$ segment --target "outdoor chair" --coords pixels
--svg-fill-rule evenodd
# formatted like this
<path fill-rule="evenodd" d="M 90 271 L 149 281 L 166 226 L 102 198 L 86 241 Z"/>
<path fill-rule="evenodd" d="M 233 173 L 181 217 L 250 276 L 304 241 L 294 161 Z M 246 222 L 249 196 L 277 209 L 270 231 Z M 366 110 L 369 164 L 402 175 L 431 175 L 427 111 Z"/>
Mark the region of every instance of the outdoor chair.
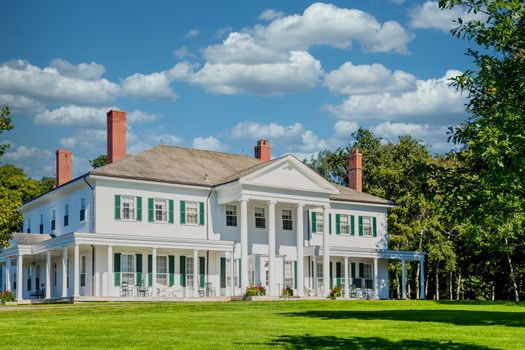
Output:
<path fill-rule="evenodd" d="M 216 294 L 215 287 L 214 289 L 212 283 L 207 282 L 205 286 L 205 292 L 206 296 L 215 296 Z"/>
<path fill-rule="evenodd" d="M 130 292 L 129 286 L 128 282 L 122 282 L 121 285 L 120 292 L 120 296 L 125 296 L 125 297 L 129 296 Z"/>

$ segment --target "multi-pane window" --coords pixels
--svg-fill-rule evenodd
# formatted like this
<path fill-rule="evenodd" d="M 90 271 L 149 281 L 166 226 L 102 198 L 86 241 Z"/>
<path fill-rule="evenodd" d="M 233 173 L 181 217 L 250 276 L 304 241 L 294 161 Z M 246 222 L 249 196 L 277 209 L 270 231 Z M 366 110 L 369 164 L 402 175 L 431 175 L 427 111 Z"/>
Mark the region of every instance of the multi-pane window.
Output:
<path fill-rule="evenodd" d="M 265 214 L 265 210 L 264 208 L 256 207 L 255 210 L 255 227 L 258 228 L 262 228 L 262 229 L 266 228 Z"/>
<path fill-rule="evenodd" d="M 69 205 L 67 202 L 64 207 L 64 226 L 68 226 L 69 222 Z"/>
<path fill-rule="evenodd" d="M 364 280 L 364 287 L 368 289 L 372 289 L 373 287 L 372 265 L 370 264 L 363 264 L 363 273 L 362 277 Z"/>
<path fill-rule="evenodd" d="M 80 276 L 80 285 L 81 287 L 85 287 L 86 285 L 86 256 L 84 255 L 82 256 L 81 257 Z"/>
<path fill-rule="evenodd" d="M 27 268 L 27 291 L 31 291 L 32 289 L 32 270 L 32 265 L 29 265 Z"/>
<path fill-rule="evenodd" d="M 29 218 L 28 217 L 27 222 L 26 231 L 27 233 L 31 233 L 31 223 Z"/>
<path fill-rule="evenodd" d="M 283 230 L 293 230 L 292 217 L 292 211 L 289 209 L 283 209 L 282 212 L 282 216 Z"/>
<path fill-rule="evenodd" d="M 167 200 L 163 199 L 155 199 L 154 202 L 154 214 L 155 222 L 167 222 Z"/>
<path fill-rule="evenodd" d="M 136 216 L 135 215 L 135 197 L 133 196 L 122 196 L 121 199 L 121 218 L 125 220 L 135 220 Z"/>
<path fill-rule="evenodd" d="M 80 222 L 85 221 L 86 207 L 86 199 L 87 198 L 83 197 L 80 202 Z"/>
<path fill-rule="evenodd" d="M 187 257 L 186 260 L 186 274 L 187 284 L 185 284 L 191 288 L 193 288 L 194 274 L 193 257 Z"/>
<path fill-rule="evenodd" d="M 40 290 L 40 266 L 38 263 L 36 266 L 35 272 L 35 288 L 36 290 Z"/>
<path fill-rule="evenodd" d="M 324 231 L 324 214 L 321 212 L 315 212 L 316 218 L 316 232 L 319 233 L 323 233 Z"/>
<path fill-rule="evenodd" d="M 168 267 L 167 256 L 158 256 L 156 257 L 157 269 L 157 275 L 156 280 L 158 285 L 167 286 L 168 284 Z"/>
<path fill-rule="evenodd" d="M 237 207 L 234 205 L 226 205 L 226 225 L 229 226 L 237 226 Z"/>
<path fill-rule="evenodd" d="M 51 230 L 54 231 L 56 227 L 56 209 L 52 209 L 51 218 Z"/>
<path fill-rule="evenodd" d="M 121 270 L 122 282 L 126 283 L 129 285 L 135 285 L 135 255 L 133 254 L 121 254 Z"/>
<path fill-rule="evenodd" d="M 349 216 L 347 215 L 340 215 L 340 233 L 343 234 L 350 234 Z"/>
<path fill-rule="evenodd" d="M 372 236 L 373 234 L 373 230 L 372 225 L 373 225 L 372 221 L 372 217 L 368 216 L 363 216 L 362 219 L 362 226 L 363 236 Z"/>
<path fill-rule="evenodd" d="M 291 261 L 285 261 L 285 267 L 284 265 L 285 270 L 284 281 L 284 286 L 287 287 L 293 288 L 294 286 L 294 279 L 293 262 Z"/>
<path fill-rule="evenodd" d="M 198 224 L 198 203 L 196 202 L 186 202 L 185 213 L 186 211 L 186 223 L 189 224 Z"/>
<path fill-rule="evenodd" d="M 42 213 L 41 212 L 40 217 L 39 232 L 42 234 L 44 231 L 44 214 Z"/>

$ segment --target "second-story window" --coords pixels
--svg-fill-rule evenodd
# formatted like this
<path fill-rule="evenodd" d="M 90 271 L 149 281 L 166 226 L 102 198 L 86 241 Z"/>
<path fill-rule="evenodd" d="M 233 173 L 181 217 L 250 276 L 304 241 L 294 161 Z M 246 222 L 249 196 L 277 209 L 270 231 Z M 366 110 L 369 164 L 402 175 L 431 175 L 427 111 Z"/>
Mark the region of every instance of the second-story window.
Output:
<path fill-rule="evenodd" d="M 363 236 L 372 236 L 373 234 L 372 217 L 368 216 L 363 216 L 362 219 L 362 230 Z"/>
<path fill-rule="evenodd" d="M 64 209 L 64 226 L 68 226 L 69 222 L 69 204 L 66 203 Z"/>
<path fill-rule="evenodd" d="M 283 230 L 293 230 L 292 217 L 292 211 L 289 209 L 283 209 L 282 212 L 282 218 Z"/>
<path fill-rule="evenodd" d="M 31 233 L 31 225 L 29 217 L 27 220 L 27 224 L 26 231 L 27 233 Z"/>
<path fill-rule="evenodd" d="M 348 215 L 340 215 L 340 233 L 343 234 L 350 234 L 349 217 Z"/>
<path fill-rule="evenodd" d="M 323 233 L 324 227 L 324 214 L 321 212 L 312 212 L 312 232 L 315 233 Z"/>
<path fill-rule="evenodd" d="M 234 205 L 226 205 L 226 225 L 228 226 L 232 226 L 236 227 L 237 225 L 237 207 Z"/>
<path fill-rule="evenodd" d="M 167 222 L 167 200 L 163 199 L 155 199 L 154 202 L 154 209 L 155 221 L 158 222 Z"/>
<path fill-rule="evenodd" d="M 44 214 L 42 213 L 41 212 L 40 217 L 39 232 L 42 234 L 44 231 Z"/>
<path fill-rule="evenodd" d="M 255 227 L 258 228 L 262 228 L 262 229 L 266 228 L 265 213 L 265 209 L 263 208 L 256 207 L 255 210 Z"/>
<path fill-rule="evenodd" d="M 121 218 L 125 220 L 135 220 L 136 216 L 135 215 L 135 197 L 133 196 L 122 196 L 121 199 Z"/>
<path fill-rule="evenodd" d="M 197 224 L 199 223 L 198 218 L 198 209 L 197 202 L 188 202 L 190 201 L 186 202 L 186 209 L 185 207 L 186 213 L 186 223 L 189 224 Z"/>
<path fill-rule="evenodd" d="M 56 209 L 52 209 L 51 216 L 51 230 L 54 231 L 56 227 Z"/>
<path fill-rule="evenodd" d="M 86 199 L 84 196 L 80 201 L 80 220 L 81 222 L 85 221 L 86 207 Z"/>

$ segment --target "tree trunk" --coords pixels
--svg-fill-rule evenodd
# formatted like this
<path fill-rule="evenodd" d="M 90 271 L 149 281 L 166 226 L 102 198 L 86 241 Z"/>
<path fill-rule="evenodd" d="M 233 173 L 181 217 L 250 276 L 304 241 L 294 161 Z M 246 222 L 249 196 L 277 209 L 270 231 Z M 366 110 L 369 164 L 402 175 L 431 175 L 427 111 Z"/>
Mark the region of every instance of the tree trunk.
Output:
<path fill-rule="evenodd" d="M 440 300 L 439 297 L 439 270 L 436 266 L 435 282 L 435 286 L 436 290 L 435 295 L 435 300 Z"/>
<path fill-rule="evenodd" d="M 410 268 L 407 274 L 407 299 L 412 299 L 410 298 L 411 294 L 411 282 L 410 284 L 411 280 L 410 275 L 411 275 L 410 270 L 411 270 Z"/>
<path fill-rule="evenodd" d="M 416 283 L 416 299 L 419 300 L 420 298 L 420 290 L 419 285 L 420 287 L 420 262 L 417 262 L 416 265 L 417 266 L 416 271 L 416 279 L 415 277 Z"/>
<path fill-rule="evenodd" d="M 514 268 L 512 262 L 511 257 L 508 251 L 508 246 L 509 246 L 507 237 L 505 237 L 505 243 L 507 248 L 506 251 L 507 259 L 509 264 L 510 272 L 510 277 L 513 285 L 515 298 L 515 302 L 519 304 L 519 292 L 514 272 Z"/>
<path fill-rule="evenodd" d="M 461 272 L 459 272 L 457 284 L 456 299 L 456 300 L 460 300 L 461 288 L 461 281 L 462 277 L 461 276 Z"/>
<path fill-rule="evenodd" d="M 492 289 L 492 295 L 491 297 L 492 301 L 495 301 L 495 286 L 496 282 L 494 281 L 493 280 Z"/>
<path fill-rule="evenodd" d="M 426 273 L 425 284 L 425 295 L 428 296 L 429 294 L 429 280 L 430 272 L 429 270 L 431 269 L 427 269 Z"/>

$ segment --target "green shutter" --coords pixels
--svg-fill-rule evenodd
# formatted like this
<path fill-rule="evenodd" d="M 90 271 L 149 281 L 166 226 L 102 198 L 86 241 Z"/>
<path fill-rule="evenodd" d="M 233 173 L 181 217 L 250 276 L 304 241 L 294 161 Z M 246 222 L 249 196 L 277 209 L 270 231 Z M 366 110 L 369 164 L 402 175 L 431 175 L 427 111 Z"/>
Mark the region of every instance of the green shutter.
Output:
<path fill-rule="evenodd" d="M 351 273 L 352 283 L 352 287 L 355 288 L 356 286 L 355 282 L 356 274 L 356 265 L 353 261 L 351 264 Z"/>
<path fill-rule="evenodd" d="M 363 278 L 364 274 L 364 263 L 359 263 L 359 278 Z"/>
<path fill-rule="evenodd" d="M 297 261 L 292 262 L 294 263 L 294 288 L 297 289 L 298 287 L 298 282 L 297 265 Z"/>
<path fill-rule="evenodd" d="M 351 215 L 350 218 L 351 231 L 351 235 L 354 236 L 355 234 L 355 219 L 354 215 Z"/>
<path fill-rule="evenodd" d="M 148 198 L 148 220 L 149 222 L 153 222 L 154 220 L 154 199 L 152 198 Z"/>
<path fill-rule="evenodd" d="M 136 217 L 137 221 L 142 221 L 142 197 L 136 197 L 137 203 L 137 213 Z"/>
<path fill-rule="evenodd" d="M 152 255 L 148 255 L 148 286 L 151 287 L 152 287 L 153 283 L 152 264 Z"/>
<path fill-rule="evenodd" d="M 169 223 L 172 224 L 174 223 L 174 202 L 173 200 L 169 200 Z"/>
<path fill-rule="evenodd" d="M 316 212 L 312 211 L 311 214 L 311 231 L 312 233 L 316 233 Z"/>
<path fill-rule="evenodd" d="M 376 237 L 377 237 L 377 232 L 376 221 L 376 217 L 374 217 L 372 218 L 373 222 L 373 236 Z"/>
<path fill-rule="evenodd" d="M 205 284 L 205 258 L 203 257 L 199 257 L 199 286 L 200 288 L 204 288 Z"/>
<path fill-rule="evenodd" d="M 341 287 L 342 285 L 342 263 L 340 262 L 336 262 L 336 286 Z"/>
<path fill-rule="evenodd" d="M 168 257 L 168 265 L 169 281 L 169 285 L 170 287 L 174 286 L 174 279 L 175 261 L 175 257 L 171 255 L 169 256 Z"/>
<path fill-rule="evenodd" d="M 331 261 L 329 264 L 329 282 L 330 288 L 333 288 L 333 270 L 332 272 L 333 265 Z"/>
<path fill-rule="evenodd" d="M 341 234 L 340 221 L 340 214 L 336 214 L 335 219 L 336 217 L 336 234 L 339 235 Z"/>
<path fill-rule="evenodd" d="M 220 288 L 226 288 L 226 259 L 225 257 L 221 257 L 220 260 Z"/>
<path fill-rule="evenodd" d="M 199 202 L 199 225 L 204 225 L 205 221 L 205 211 L 204 202 Z"/>
<path fill-rule="evenodd" d="M 119 195 L 115 195 L 115 219 L 117 219 L 117 220 L 121 218 L 120 216 L 121 210 L 121 196 Z"/>
<path fill-rule="evenodd" d="M 114 256 L 114 282 L 115 286 L 120 286 L 121 282 L 120 276 L 121 266 L 121 254 L 119 253 L 115 253 Z"/>
<path fill-rule="evenodd" d="M 186 223 L 185 208 L 185 201 L 180 201 L 180 222 L 181 224 L 185 224 Z"/>
<path fill-rule="evenodd" d="M 136 284 L 140 286 L 144 285 L 143 284 L 142 277 L 142 271 L 143 273 L 142 266 L 142 254 L 136 254 L 136 271 L 137 279 Z"/>
<path fill-rule="evenodd" d="M 329 234 L 332 234 L 332 215 L 333 214 L 329 213 L 328 220 Z"/>
<path fill-rule="evenodd" d="M 359 216 L 359 236 L 363 236 L 363 217 L 361 216 Z"/>
<path fill-rule="evenodd" d="M 180 256 L 180 283 L 181 287 L 186 287 L 186 256 Z"/>

